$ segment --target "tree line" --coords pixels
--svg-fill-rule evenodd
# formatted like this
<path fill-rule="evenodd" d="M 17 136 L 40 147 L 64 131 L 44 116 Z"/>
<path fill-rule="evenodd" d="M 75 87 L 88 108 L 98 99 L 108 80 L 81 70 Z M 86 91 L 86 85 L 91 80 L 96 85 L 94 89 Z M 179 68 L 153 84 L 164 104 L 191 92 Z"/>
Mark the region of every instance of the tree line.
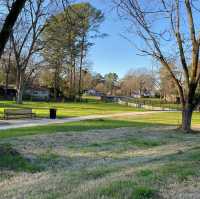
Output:
<path fill-rule="evenodd" d="M 26 3 L 16 10 L 19 12 L 18 18 L 15 16 L 14 24 L 11 31 L 9 30 L 5 35 L 10 35 L 8 38 L 2 54 L 1 60 L 3 72 L 5 73 L 5 85 L 7 90 L 9 82 L 9 78 L 10 74 L 14 80 L 17 92 L 16 97 L 16 103 L 22 103 L 23 92 L 26 86 L 39 74 L 46 71 L 49 75 L 53 77 L 54 99 L 56 100 L 63 82 L 68 89 L 69 98 L 74 99 L 77 95 L 80 97 L 82 93 L 82 86 L 83 76 L 87 71 L 87 55 L 90 48 L 94 43 L 95 38 L 104 36 L 104 34 L 99 33 L 98 29 L 104 18 L 103 13 L 88 3 L 83 3 L 67 4 L 63 5 L 63 1 L 53 2 L 50 0 L 39 0 L 35 1 L 31 0 L 27 0 Z M 9 0 L 4 0 L 4 10 L 7 10 L 9 16 L 11 12 L 17 5 L 17 8 L 20 4 L 16 5 L 17 1 L 13 3 Z M 6 25 L 8 19 L 5 19 L 4 26 Z M 5 32 L 3 27 L 1 32 Z"/>
<path fill-rule="evenodd" d="M 124 20 L 129 23 L 129 33 L 134 33 L 134 40 L 137 41 L 135 46 L 142 56 L 150 56 L 166 69 L 170 76 L 178 92 L 182 106 L 182 129 L 186 132 L 190 132 L 191 128 L 192 114 L 196 107 L 200 104 L 199 85 L 200 78 L 199 61 L 200 40 L 199 29 L 200 24 L 198 20 L 200 13 L 199 9 L 200 5 L 200 1 L 188 0 L 157 0 L 153 1 L 127 0 L 112 0 L 116 6 L 120 19 Z M 16 65 L 16 74 L 17 102 L 21 104 L 21 95 L 25 79 L 29 77 L 35 70 L 34 68 L 41 64 L 36 63 L 41 61 L 41 55 L 37 53 L 43 48 L 42 46 L 44 43 L 41 36 L 44 28 L 47 24 L 45 19 L 45 15 L 49 19 L 42 11 L 44 7 L 48 4 L 45 0 L 18 0 L 12 1 L 6 0 L 2 0 L 2 5 L 6 5 L 3 11 L 8 10 L 2 18 L 2 27 L 0 33 L 0 58 L 7 46 L 11 46 L 12 52 L 7 54 L 8 60 L 12 60 L 14 54 Z M 49 0 L 49 6 L 45 9 L 48 14 L 51 7 L 59 7 L 59 4 L 68 8 L 64 15 L 69 17 L 70 25 L 74 24 L 74 29 L 80 30 L 77 36 L 73 33 L 68 34 L 68 39 L 74 40 L 71 48 L 71 59 L 67 61 L 70 66 L 79 64 L 79 70 L 78 91 L 80 95 L 82 91 L 81 85 L 82 72 L 87 50 L 91 46 L 90 42 L 86 45 L 86 39 L 89 34 L 82 33 L 85 31 L 90 30 L 90 21 L 98 22 L 94 20 L 85 22 L 83 15 L 76 11 L 76 8 L 71 9 L 68 1 L 63 0 L 53 1 Z M 69 72 L 71 77 L 75 80 L 77 76 L 77 70 L 73 71 L 74 68 Z M 80 19 L 71 24 L 71 20 L 76 19 L 77 15 Z M 75 46 L 80 48 L 77 53 L 74 49 Z M 79 37 L 79 45 L 74 41 Z M 62 65 L 58 62 L 62 60 L 57 60 L 57 65 Z M 74 60 L 75 55 L 80 57 Z M 52 6 L 53 2 L 58 5 Z M 92 15 L 92 19 L 97 13 L 95 9 L 96 14 Z M 63 18 L 63 16 L 59 16 L 56 18 Z M 171 67 L 172 63 L 176 67 Z M 49 63 L 51 60 L 45 60 Z M 19 36 L 22 32 L 23 36 Z M 27 76 L 26 70 L 29 72 Z M 71 80 L 71 84 L 75 83 Z M 70 13 L 73 9 L 73 14 Z M 139 43 L 143 45 L 136 45 Z M 56 72 L 53 74 L 56 76 Z"/>

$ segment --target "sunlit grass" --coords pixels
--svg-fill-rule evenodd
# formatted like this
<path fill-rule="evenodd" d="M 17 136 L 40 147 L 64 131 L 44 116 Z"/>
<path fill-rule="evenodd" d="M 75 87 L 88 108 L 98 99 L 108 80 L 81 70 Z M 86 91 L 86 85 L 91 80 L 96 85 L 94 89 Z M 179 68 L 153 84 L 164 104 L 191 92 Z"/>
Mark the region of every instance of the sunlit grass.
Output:
<path fill-rule="evenodd" d="M 50 125 L 34 127 L 21 128 L 5 130 L 1 130 L 0 133 L 0 138 L 15 137 L 29 135 L 45 134 L 49 134 L 63 132 L 68 133 L 66 132 L 74 131 L 78 131 L 76 132 L 83 131 L 99 129 L 108 129 L 124 127 L 143 127 L 149 125 L 147 124 L 139 123 L 135 123 L 131 121 L 110 120 L 108 119 L 102 120 L 104 119 L 98 119 L 96 120 L 91 120 L 76 122 L 71 122 L 63 124 Z"/>
<path fill-rule="evenodd" d="M 137 104 L 139 103 L 147 105 L 154 107 L 168 108 L 170 109 L 181 110 L 182 107 L 181 104 L 178 104 L 174 102 L 175 103 L 171 102 L 167 102 L 162 100 L 159 99 L 161 98 L 139 98 L 137 99 L 133 99 L 130 101 L 137 103 Z"/>
<path fill-rule="evenodd" d="M 108 129 L 126 127 L 136 127 L 141 128 L 153 126 L 171 126 L 178 127 L 181 123 L 181 113 L 177 112 L 166 112 L 156 113 L 155 111 L 155 113 L 143 115 L 127 116 L 119 117 L 115 117 L 108 119 L 99 119 L 91 120 L 76 122 L 72 122 L 61 124 L 41 126 L 35 127 L 31 127 L 14 129 L 4 130 L 0 131 L 0 138 L 15 137 L 29 135 L 45 134 L 49 134 L 63 132 L 77 131 L 77 132 L 90 130 L 101 129 Z M 193 119 L 192 121 L 193 125 L 200 124 L 200 113 L 194 113 L 193 115 Z M 145 144 L 143 143 L 137 143 L 140 144 Z M 130 139 L 129 142 L 131 142 Z"/>
<path fill-rule="evenodd" d="M 16 104 L 14 101 L 1 101 L 0 104 L 0 116 L 3 116 L 4 109 L 7 108 L 31 108 L 36 113 L 37 117 L 48 117 L 49 115 L 49 109 L 52 108 L 56 108 L 58 117 L 62 118 L 65 117 L 72 117 L 89 115 L 106 114 L 135 111 L 142 111 L 141 109 L 137 109 L 132 107 L 123 106 L 118 104 L 112 103 L 104 103 L 98 100 L 88 100 L 88 102 L 76 103 L 72 103 L 68 102 L 64 103 L 44 102 L 25 102 L 21 105 Z"/>
<path fill-rule="evenodd" d="M 116 119 L 123 120 L 131 122 L 131 121 L 139 123 L 144 123 L 162 125 L 174 125 L 178 126 L 182 124 L 181 123 L 182 117 L 181 112 L 155 112 L 155 113 L 143 115 L 131 116 L 116 117 Z M 193 113 L 192 124 L 200 124 L 200 114 L 199 112 L 195 112 Z"/>

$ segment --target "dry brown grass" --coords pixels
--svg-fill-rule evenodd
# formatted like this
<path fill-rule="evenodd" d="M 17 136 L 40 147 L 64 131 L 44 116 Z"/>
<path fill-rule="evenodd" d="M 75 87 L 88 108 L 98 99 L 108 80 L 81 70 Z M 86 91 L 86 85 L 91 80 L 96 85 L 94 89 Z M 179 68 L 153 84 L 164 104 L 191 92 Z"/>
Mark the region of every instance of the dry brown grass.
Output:
<path fill-rule="evenodd" d="M 51 134 L 52 135 L 40 135 L 12 138 L 1 140 L 1 143 L 9 143 L 31 162 L 35 163 L 41 167 L 41 171 L 31 173 L 20 171 L 2 169 L 0 172 L 0 198 L 5 199 L 17 198 L 36 199 L 48 199 L 53 198 L 73 199 L 77 198 L 94 199 L 99 198 L 134 199 L 138 185 L 152 188 L 157 190 L 158 194 L 150 197 L 157 198 L 175 198 L 179 199 L 186 198 L 192 198 L 199 199 L 199 184 L 195 175 L 190 175 L 190 178 L 184 182 L 179 182 L 176 177 L 176 169 L 167 171 L 166 175 L 163 169 L 169 164 L 180 162 L 184 165 L 188 157 L 187 153 L 195 147 L 198 149 L 200 139 L 200 135 L 187 135 L 171 130 L 171 127 L 151 127 L 147 128 L 124 128 L 104 130 L 94 130 L 80 133 L 76 132 Z M 140 171 L 148 171 L 149 169 L 154 173 L 152 178 L 140 175 Z M 124 187 L 120 184 L 118 186 L 119 181 L 131 182 Z M 161 176 L 161 182 L 154 177 L 158 175 Z M 120 187 L 115 190 L 115 185 Z M 117 192 L 117 195 L 111 192 Z"/>

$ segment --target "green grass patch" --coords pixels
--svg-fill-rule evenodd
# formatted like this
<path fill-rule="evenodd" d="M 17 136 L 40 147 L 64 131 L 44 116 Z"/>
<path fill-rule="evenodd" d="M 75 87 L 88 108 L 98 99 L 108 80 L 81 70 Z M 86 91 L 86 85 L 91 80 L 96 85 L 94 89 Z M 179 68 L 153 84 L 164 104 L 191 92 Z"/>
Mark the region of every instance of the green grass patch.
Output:
<path fill-rule="evenodd" d="M 181 112 L 155 112 L 155 113 L 143 115 L 130 116 L 126 116 L 115 118 L 121 120 L 132 121 L 140 123 L 145 123 L 159 125 L 175 125 L 177 126 L 181 124 L 182 119 Z M 200 124 L 200 114 L 199 112 L 195 112 L 193 113 L 192 124 Z"/>
<path fill-rule="evenodd" d="M 145 148 L 149 148 L 159 146 L 165 144 L 166 144 L 166 142 L 158 140 L 154 140 L 146 138 L 139 138 L 129 137 L 126 139 L 121 138 L 120 140 L 116 140 L 101 142 L 96 142 L 89 144 L 78 146 L 74 145 L 70 147 L 73 148 L 75 148 L 80 150 L 83 151 L 89 151 L 94 150 L 92 151 L 106 150 L 110 150 L 114 149 L 119 151 L 120 152 L 124 150 L 130 149 L 133 147 Z"/>
<path fill-rule="evenodd" d="M 21 154 L 14 150 L 12 146 L 9 144 L 5 144 L 0 146 L 0 169 L 12 170 L 17 171 L 32 172 L 36 172 L 41 170 L 41 168 L 37 166 L 38 165 L 32 163 L 28 160 L 24 158 Z"/>
<path fill-rule="evenodd" d="M 52 153 L 48 152 L 50 153 L 45 153 L 40 155 L 39 158 L 41 162 L 45 163 L 49 162 L 53 162 L 57 160 L 58 158 L 59 160 L 59 156 L 53 153 Z"/>
<path fill-rule="evenodd" d="M 180 125 L 181 117 L 181 113 L 175 112 L 170 112 L 168 113 L 164 112 L 162 113 L 156 113 L 144 115 L 130 116 L 117 117 L 110 119 L 103 119 L 89 120 L 76 122 L 72 122 L 61 124 L 50 125 L 34 127 L 21 128 L 5 130 L 0 130 L 0 138 L 5 138 L 21 136 L 30 135 L 45 134 L 49 134 L 61 132 L 77 131 L 78 132 L 90 130 L 101 129 L 108 129 L 126 127 L 136 127 L 140 128 L 152 126 L 159 126 L 172 125 L 176 126 Z M 161 145 L 166 143 L 164 141 L 160 142 L 157 140 L 144 140 L 130 139 L 125 143 L 129 145 L 134 145 L 146 147 L 157 146 Z M 194 113 L 192 123 L 195 124 L 200 124 L 200 113 Z M 93 143 L 94 147 L 99 145 L 99 143 Z M 116 144 L 120 144 L 120 140 L 119 142 L 111 143 L 109 144 Z M 105 143 L 106 145 L 110 143 Z"/>
<path fill-rule="evenodd" d="M 96 190 L 98 196 L 108 198 L 116 198 L 120 199 L 127 198 L 133 198 L 133 194 L 134 188 L 136 185 L 133 181 L 127 180 L 123 180 L 125 181 L 119 180 L 121 181 L 115 181 L 105 187 L 101 187 Z"/>
<path fill-rule="evenodd" d="M 136 175 L 139 177 L 148 177 L 152 175 L 153 173 L 153 171 L 149 169 L 146 169 L 139 171 L 140 172 Z"/>
<path fill-rule="evenodd" d="M 109 119 L 104 120 L 100 119 L 101 120 L 91 120 L 76 122 L 71 122 L 63 124 L 50 125 L 34 127 L 21 128 L 5 130 L 0 131 L 0 138 L 5 138 L 22 136 L 29 135 L 45 134 L 49 134 L 61 132 L 77 131 L 78 132 L 90 130 L 101 129 L 108 129 L 124 127 L 141 127 L 148 126 L 148 124 L 146 123 L 139 123 L 131 121 L 109 120 Z"/>
<path fill-rule="evenodd" d="M 74 117 L 81 116 L 91 115 L 102 114 L 100 115 L 108 114 L 124 112 L 137 111 L 142 111 L 141 109 L 137 109 L 132 107 L 129 107 L 113 103 L 105 103 L 98 100 L 89 100 L 88 102 L 76 103 L 72 103 L 68 102 L 64 103 L 58 102 L 59 103 L 53 102 L 26 102 L 26 101 L 22 104 L 17 104 L 13 101 L 1 101 L 0 104 L 0 116 L 3 117 L 3 113 L 5 108 L 31 108 L 38 118 L 39 117 L 49 117 L 49 109 L 52 108 L 56 108 L 57 110 L 57 114 L 58 118 Z"/>
<path fill-rule="evenodd" d="M 94 180 L 105 177 L 105 176 L 110 174 L 114 172 L 116 172 L 120 169 L 116 167 L 102 166 L 100 166 L 100 167 L 89 169 L 84 169 L 79 171 L 81 172 L 72 173 L 73 177 L 76 176 L 80 179 L 83 180 L 89 180 L 93 179 Z"/>
<path fill-rule="evenodd" d="M 133 195 L 133 199 L 149 199 L 154 197 L 154 195 L 155 197 L 157 192 L 156 190 L 146 186 L 147 187 L 143 186 L 139 186 L 135 188 L 134 191 Z"/>
<path fill-rule="evenodd" d="M 144 183 L 148 185 L 161 183 L 162 184 L 166 183 L 168 179 L 172 178 L 177 182 L 187 181 L 190 177 L 200 176 L 199 165 L 199 159 L 200 151 L 195 149 L 194 151 L 193 149 L 181 154 L 175 154 L 171 155 L 171 159 L 170 156 L 168 160 L 169 161 L 164 164 L 162 164 L 158 167 L 150 169 L 143 169 L 137 172 L 136 175 L 136 180 L 141 183 Z"/>
<path fill-rule="evenodd" d="M 156 140 L 141 138 L 130 138 L 129 141 L 128 139 L 126 144 L 129 146 L 130 145 L 134 145 L 140 147 L 145 147 L 143 148 L 148 147 L 146 148 L 153 147 L 159 146 L 165 144 L 167 143 L 164 141 Z"/>
<path fill-rule="evenodd" d="M 191 186 L 195 184 L 194 182 L 200 175 L 199 165 L 200 155 L 200 147 L 197 146 L 200 139 L 199 134 L 184 134 L 178 131 L 169 132 L 162 130 L 162 125 L 166 125 L 163 120 L 157 124 L 156 117 L 161 120 L 160 115 L 170 114 L 168 113 L 159 113 L 158 116 L 154 116 L 155 122 L 148 121 L 147 115 L 124 118 L 105 119 L 66 123 L 67 124 L 15 129 L 0 132 L 1 137 L 9 137 L 36 134 L 45 134 L 62 132 L 65 133 L 70 132 L 68 136 L 53 136 L 31 137 L 16 139 L 2 139 L 2 142 L 10 142 L 12 145 L 24 150 L 32 157 L 31 162 L 22 156 L 17 154 L 17 158 L 11 154 L 11 161 L 9 158 L 1 160 L 4 163 L 2 169 L 3 173 L 0 177 L 0 181 L 6 179 L 11 183 L 13 175 L 23 175 L 23 172 L 31 172 L 38 171 L 37 168 L 42 168 L 44 175 L 48 174 L 49 178 L 41 182 L 39 181 L 28 188 L 21 186 L 16 182 L 10 196 L 14 196 L 21 193 L 25 193 L 25 197 L 38 198 L 67 198 L 92 199 L 96 198 L 115 199 L 159 199 L 162 193 L 158 191 L 165 190 L 172 183 L 191 182 Z M 135 128 L 119 130 L 106 131 L 97 131 L 100 129 L 105 129 L 123 127 L 135 127 Z M 12 169 L 21 173 L 12 172 L 11 175 L 6 176 L 7 168 Z M 92 130 L 84 135 L 78 132 L 96 129 L 93 134 Z M 154 128 L 145 128 L 156 125 L 161 127 L 158 131 Z M 168 121 L 171 120 L 172 115 L 166 117 Z M 194 143 L 195 148 L 187 149 L 184 147 L 192 147 Z M 7 151 L 11 150 L 12 146 L 8 146 Z M 162 148 L 155 146 L 166 145 Z M 11 165 L 18 163 L 15 168 Z M 134 155 L 135 149 L 138 154 Z M 89 153 L 83 151 L 88 149 Z M 172 147 L 168 154 L 169 147 Z M 48 190 L 44 189 L 48 186 Z M 96 136 L 98 132 L 100 135 Z M 146 127 L 143 129 L 139 128 Z"/>
<path fill-rule="evenodd" d="M 5 130 L 0 130 L 0 138 L 4 138 L 22 136 L 29 135 L 44 134 L 48 134 L 60 132 L 79 131 L 77 132 L 83 131 L 99 129 L 108 129 L 124 127 L 136 127 L 140 128 L 141 127 L 169 125 L 173 125 L 178 126 L 180 123 L 181 118 L 181 113 L 175 113 L 169 112 L 171 113 L 156 113 L 144 115 L 130 116 L 119 117 L 110 119 L 100 119 L 83 121 L 75 122 L 71 122 L 63 124 L 50 125 L 34 127 L 21 128 Z M 161 143 L 156 140 L 143 140 L 129 139 L 126 144 L 131 145 L 131 144 L 141 146 L 158 146 L 165 143 Z M 200 113 L 194 113 L 193 118 L 193 124 L 200 124 Z M 97 147 L 99 143 L 94 143 Z M 120 144 L 116 142 L 115 144 Z M 105 143 L 108 144 L 110 143 Z"/>
<path fill-rule="evenodd" d="M 174 102 L 168 102 L 161 100 L 158 98 L 140 98 L 136 99 L 132 99 L 129 101 L 137 104 L 142 104 L 154 107 L 169 108 L 169 109 L 180 110 L 182 109 L 182 105 L 180 104 L 178 104 Z"/>
<path fill-rule="evenodd" d="M 131 180 L 118 180 L 120 181 L 115 181 L 108 185 L 109 186 L 99 188 L 97 191 L 97 195 L 103 198 L 103 197 L 108 198 L 129 199 L 149 199 L 154 197 L 157 193 L 157 191 L 156 190 L 146 186 L 141 186 L 137 185 L 137 183 Z"/>
<path fill-rule="evenodd" d="M 188 180 L 193 177 L 197 177 L 200 176 L 199 167 L 199 161 L 197 157 L 200 152 L 199 149 L 193 149 L 179 155 L 177 153 L 170 156 L 176 156 L 176 161 L 171 162 L 170 157 L 166 163 L 162 162 L 165 160 L 158 160 L 158 164 L 154 164 L 154 166 L 149 166 L 149 168 L 140 170 L 132 174 L 130 172 L 127 176 L 123 176 L 127 179 L 122 180 L 112 181 L 108 184 L 106 186 L 102 186 L 87 194 L 89 195 L 94 193 L 92 192 L 95 191 L 94 195 L 97 196 L 108 198 L 127 199 L 142 199 L 159 198 L 159 189 L 163 186 L 165 187 L 169 181 L 172 182 L 181 183 Z M 120 173 L 123 173 L 122 169 Z"/>

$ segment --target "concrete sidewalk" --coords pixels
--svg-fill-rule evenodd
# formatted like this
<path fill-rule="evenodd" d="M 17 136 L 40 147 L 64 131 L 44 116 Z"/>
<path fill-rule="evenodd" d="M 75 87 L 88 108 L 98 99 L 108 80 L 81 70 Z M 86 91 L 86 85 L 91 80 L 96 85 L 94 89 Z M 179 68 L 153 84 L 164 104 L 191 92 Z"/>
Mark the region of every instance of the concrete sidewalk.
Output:
<path fill-rule="evenodd" d="M 69 122 L 73 122 L 87 120 L 99 119 L 123 116 L 134 116 L 139 115 L 154 114 L 158 112 L 152 111 L 149 111 L 145 112 L 130 112 L 120 113 L 105 115 L 93 115 L 77 117 L 60 119 L 54 119 L 56 120 L 48 119 L 30 119 L 6 120 L 0 120 L 0 130 L 4 130 L 17 128 L 28 127 L 41 126 L 55 124 L 61 124 Z"/>

